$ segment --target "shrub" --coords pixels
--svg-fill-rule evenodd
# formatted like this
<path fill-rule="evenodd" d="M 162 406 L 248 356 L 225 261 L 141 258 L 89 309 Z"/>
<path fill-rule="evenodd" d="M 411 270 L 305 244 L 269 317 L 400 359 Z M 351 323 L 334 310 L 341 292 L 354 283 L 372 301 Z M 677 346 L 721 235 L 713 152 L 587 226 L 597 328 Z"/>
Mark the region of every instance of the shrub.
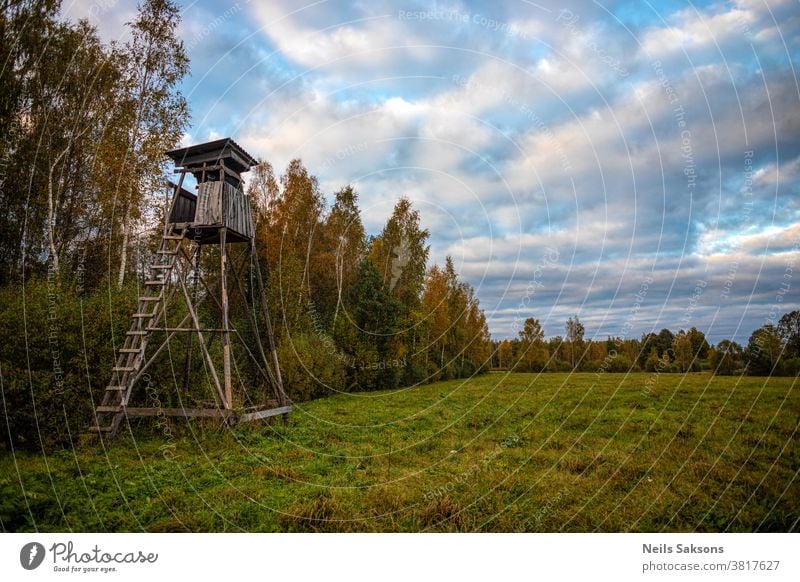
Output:
<path fill-rule="evenodd" d="M 278 349 L 278 354 L 283 382 L 287 393 L 291 400 L 297 402 L 309 400 L 336 392 L 345 390 L 345 380 L 344 361 L 329 338 L 311 333 L 302 333 L 284 337 Z"/>
<path fill-rule="evenodd" d="M 82 294 L 75 284 L 54 278 L 28 281 L 25 286 L 8 286 L 0 289 L 0 337 L 14 339 L 0 343 L 0 367 L 2 367 L 4 414 L 8 426 L 1 432 L 0 442 L 13 448 L 48 450 L 73 443 L 90 424 L 93 417 L 93 404 L 100 398 L 109 378 L 115 355 L 112 335 L 119 341 L 127 328 L 130 314 L 136 305 L 136 288 L 129 287 L 119 292 L 100 289 L 88 294 Z"/>
<path fill-rule="evenodd" d="M 785 375 L 790 376 L 796 376 L 800 375 L 800 358 L 795 357 L 790 359 L 784 360 L 783 365 L 783 371 Z"/>
<path fill-rule="evenodd" d="M 546 371 L 551 372 L 567 372 L 572 370 L 572 366 L 567 362 L 562 360 L 558 360 L 554 358 L 547 363 Z"/>

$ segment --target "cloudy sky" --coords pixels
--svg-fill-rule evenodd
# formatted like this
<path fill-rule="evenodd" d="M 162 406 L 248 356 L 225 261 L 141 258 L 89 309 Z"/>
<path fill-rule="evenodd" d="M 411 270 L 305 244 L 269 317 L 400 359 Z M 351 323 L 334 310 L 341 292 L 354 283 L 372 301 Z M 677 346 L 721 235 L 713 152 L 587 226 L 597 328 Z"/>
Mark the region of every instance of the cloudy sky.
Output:
<path fill-rule="evenodd" d="M 515 337 L 525 316 L 539 317 L 548 335 L 563 334 L 566 317 L 578 314 L 590 337 L 637 337 L 645 331 L 698 327 L 714 342 L 729 336 L 745 343 L 752 330 L 800 306 L 800 51 L 800 4 L 795 0 L 736 0 L 732 2 L 626 1 L 397 2 L 253 0 L 228 3 L 205 0 L 183 3 L 181 31 L 193 68 L 183 87 L 193 113 L 187 144 L 229 135 L 280 170 L 298 156 L 319 179 L 326 196 L 348 183 L 357 187 L 368 232 L 377 233 L 400 195 L 412 198 L 431 234 L 431 258 L 438 263 L 451 254 L 461 274 L 475 287 L 495 337 Z M 122 39 L 137 6 L 128 0 L 64 1 L 68 18 L 88 17 L 106 39 Z"/>

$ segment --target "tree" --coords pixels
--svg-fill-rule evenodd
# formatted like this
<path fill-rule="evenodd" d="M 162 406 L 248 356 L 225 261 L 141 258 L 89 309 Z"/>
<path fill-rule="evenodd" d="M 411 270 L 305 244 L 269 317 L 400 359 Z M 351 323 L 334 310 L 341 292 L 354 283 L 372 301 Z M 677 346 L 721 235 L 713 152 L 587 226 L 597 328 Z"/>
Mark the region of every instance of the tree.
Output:
<path fill-rule="evenodd" d="M 636 360 L 642 368 L 649 369 L 647 363 L 651 350 L 655 348 L 658 357 L 657 340 L 658 336 L 651 332 L 642 335 L 639 343 L 640 347 L 636 357 Z"/>
<path fill-rule="evenodd" d="M 344 290 L 350 287 L 354 282 L 358 266 L 364 256 L 366 243 L 365 231 L 361 219 L 360 211 L 357 205 L 358 196 L 356 192 L 350 185 L 335 193 L 335 201 L 326 222 L 325 228 L 326 232 L 327 256 L 331 258 L 335 268 L 335 305 L 333 319 L 334 327 L 341 307 Z"/>
<path fill-rule="evenodd" d="M 530 344 L 544 339 L 544 333 L 538 319 L 530 317 L 526 319 L 523 325 L 523 327 L 519 334 L 521 340 Z"/>
<path fill-rule="evenodd" d="M 511 342 L 504 340 L 500 342 L 498 349 L 498 367 L 502 369 L 508 369 L 511 367 L 513 356 L 513 350 Z"/>
<path fill-rule="evenodd" d="M 447 302 L 449 291 L 447 280 L 444 271 L 435 264 L 428 273 L 423 294 L 424 318 L 426 335 L 425 340 L 426 351 L 425 364 L 428 375 L 438 377 L 443 373 L 445 366 L 445 352 L 447 345 L 447 335 L 450 325 L 450 315 Z M 430 368 L 431 361 L 428 354 L 434 355 L 435 368 Z"/>
<path fill-rule="evenodd" d="M 542 371 L 547 364 L 548 356 L 547 349 L 544 343 L 544 333 L 538 319 L 530 317 L 526 319 L 522 329 L 519 333 L 520 341 L 520 351 L 518 361 L 518 369 L 522 371 Z"/>
<path fill-rule="evenodd" d="M 397 358 L 396 339 L 394 333 L 400 305 L 388 292 L 381 280 L 380 273 L 370 261 L 363 259 L 359 265 L 355 283 L 348 293 L 346 302 L 349 318 L 340 318 L 336 327 L 337 345 L 350 356 L 351 362 L 348 372 L 350 389 L 362 390 L 397 387 L 402 369 Z"/>
<path fill-rule="evenodd" d="M 316 177 L 312 176 L 298 158 L 290 162 L 286 170 L 280 177 L 280 187 L 275 184 L 266 168 L 257 189 L 258 198 L 265 204 L 255 237 L 259 244 L 258 249 L 272 280 L 269 291 L 271 312 L 276 314 L 277 323 L 276 328 L 288 332 L 310 329 L 312 325 L 310 309 L 321 325 L 328 327 L 332 318 L 331 306 L 321 299 L 319 306 L 311 293 L 314 289 L 323 289 L 331 286 L 324 281 L 335 279 L 330 264 L 319 258 L 324 251 L 324 241 L 322 236 L 325 204 Z"/>
<path fill-rule="evenodd" d="M 397 350 L 392 359 L 398 360 L 403 359 L 407 353 L 413 354 L 417 351 L 416 347 L 424 331 L 416 325 L 423 313 L 421 302 L 426 276 L 426 265 L 429 253 L 427 242 L 429 232 L 421 227 L 419 213 L 407 198 L 402 198 L 395 204 L 392 214 L 380 234 L 372 242 L 369 252 L 369 257 L 382 277 L 383 284 L 393 298 L 397 300 L 399 311 L 396 333 L 399 335 L 393 344 Z M 421 374 L 415 369 L 404 370 L 408 378 L 415 378 Z"/>
<path fill-rule="evenodd" d="M 96 236 L 100 226 L 96 218 L 99 193 L 98 177 L 102 175 L 95 164 L 100 142 L 112 124 L 111 113 L 117 106 L 116 94 L 121 68 L 113 50 L 101 44 L 94 28 L 82 21 L 76 25 L 55 20 L 58 2 L 28 1 L 5 3 L 0 13 L 0 57 L 3 63 L 0 73 L 0 170 L 0 205 L 4 210 L 0 215 L 0 279 L 5 280 L 21 263 L 23 250 L 26 258 L 26 274 L 36 273 L 47 262 L 57 271 L 66 252 L 77 253 L 75 243 Z"/>
<path fill-rule="evenodd" d="M 692 327 L 686 334 L 687 334 L 691 347 L 692 356 L 698 359 L 706 359 L 708 355 L 708 350 L 711 348 L 707 341 L 704 333 L 696 329 L 696 327 Z"/>
<path fill-rule="evenodd" d="M 262 233 L 268 228 L 274 208 L 280 197 L 280 190 L 271 164 L 265 160 L 259 159 L 257 164 L 251 169 L 247 188 L 247 192 L 252 208 L 256 234 Z"/>
<path fill-rule="evenodd" d="M 783 347 L 780 335 L 777 329 L 772 324 L 768 324 L 756 330 L 752 333 L 749 339 L 746 353 L 747 367 L 748 372 L 753 375 L 768 375 L 781 373 L 779 367 L 781 354 Z"/>
<path fill-rule="evenodd" d="M 717 346 L 709 351 L 709 361 L 712 372 L 716 375 L 732 375 L 743 368 L 743 351 L 741 346 L 735 342 L 730 340 L 721 340 Z"/>
<path fill-rule="evenodd" d="M 585 329 L 583 325 L 579 320 L 577 314 L 574 318 L 570 317 L 565 324 L 567 341 L 569 342 L 571 355 L 571 364 L 574 371 L 576 363 L 575 353 L 582 348 Z"/>
<path fill-rule="evenodd" d="M 777 328 L 779 334 L 785 346 L 785 358 L 800 358 L 800 311 L 796 310 L 785 314 L 780 319 Z"/>
<path fill-rule="evenodd" d="M 680 330 L 678 334 L 674 336 L 672 349 L 675 356 L 675 362 L 681 372 L 688 372 L 692 370 L 695 357 L 690 337 L 685 331 Z"/>
<path fill-rule="evenodd" d="M 423 293 L 422 306 L 423 320 L 413 327 L 423 327 L 426 347 L 425 366 L 427 375 L 439 378 L 448 378 L 469 376 L 488 366 L 491 356 L 491 341 L 485 316 L 471 286 L 459 280 L 451 259 L 447 257 L 444 270 L 435 264 L 428 272 Z M 435 367 L 430 365 L 436 361 Z"/>
<path fill-rule="evenodd" d="M 115 166 L 119 168 L 114 209 L 119 209 L 121 235 L 118 286 L 123 284 L 127 266 L 128 248 L 132 223 L 139 216 L 145 193 L 158 191 L 166 162 L 162 152 L 178 144 L 189 119 L 188 105 L 177 86 L 188 71 L 189 63 L 182 43 L 175 34 L 180 20 L 180 10 L 172 0 L 144 0 L 138 11 L 137 18 L 130 24 L 132 31 L 131 40 L 125 45 L 125 75 L 122 83 L 124 104 L 119 110 L 119 125 L 125 129 L 123 138 L 116 143 L 123 145 L 123 155 L 117 158 Z"/>
<path fill-rule="evenodd" d="M 674 334 L 668 329 L 664 328 L 658 333 L 656 340 L 656 346 L 658 351 L 659 357 L 663 358 L 663 357 L 666 352 L 669 356 L 670 360 L 673 359 L 672 348 L 674 340 Z"/>
<path fill-rule="evenodd" d="M 391 293 L 409 309 L 418 303 L 424 285 L 426 266 L 430 248 L 427 244 L 429 232 L 421 228 L 419 213 L 407 198 L 401 198 L 396 204 L 390 217 L 381 233 L 373 242 L 370 252 L 370 257 L 381 275 L 384 283 Z"/>
<path fill-rule="evenodd" d="M 650 349 L 644 365 L 644 369 L 649 372 L 656 372 L 660 371 L 662 361 L 658 354 L 657 348 L 655 346 Z"/>

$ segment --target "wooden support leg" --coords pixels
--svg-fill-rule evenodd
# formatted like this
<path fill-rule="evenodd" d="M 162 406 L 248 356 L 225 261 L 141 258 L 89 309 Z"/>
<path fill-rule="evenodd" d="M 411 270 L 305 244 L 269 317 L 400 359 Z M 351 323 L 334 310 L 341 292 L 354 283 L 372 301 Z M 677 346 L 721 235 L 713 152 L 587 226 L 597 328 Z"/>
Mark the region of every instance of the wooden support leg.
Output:
<path fill-rule="evenodd" d="M 187 349 L 184 368 L 184 392 L 188 393 L 190 386 L 190 380 L 192 359 L 193 333 L 189 331 L 187 341 Z M 192 295 L 192 299 L 196 301 L 197 297 L 197 292 L 200 264 L 200 256 L 202 247 L 198 244 L 194 259 L 194 275 Z"/>
<path fill-rule="evenodd" d="M 228 314 L 229 306 L 227 284 L 227 259 L 226 228 L 222 228 L 220 234 L 221 297 L 222 309 L 223 347 L 223 364 L 224 386 L 226 405 L 226 409 L 232 409 L 233 404 L 232 391 L 231 366 L 231 346 L 230 339 L 229 318 Z"/>
<path fill-rule="evenodd" d="M 251 244 L 251 252 L 253 255 L 253 262 L 256 273 L 256 277 L 258 284 L 260 299 L 267 329 L 269 347 L 273 357 L 274 369 L 276 380 L 276 395 L 280 406 L 285 406 L 289 404 L 289 400 L 283 388 L 282 380 L 270 316 L 266 300 L 266 296 L 261 272 L 255 250 L 255 246 Z M 284 423 L 288 421 L 287 415 L 283 415 Z"/>

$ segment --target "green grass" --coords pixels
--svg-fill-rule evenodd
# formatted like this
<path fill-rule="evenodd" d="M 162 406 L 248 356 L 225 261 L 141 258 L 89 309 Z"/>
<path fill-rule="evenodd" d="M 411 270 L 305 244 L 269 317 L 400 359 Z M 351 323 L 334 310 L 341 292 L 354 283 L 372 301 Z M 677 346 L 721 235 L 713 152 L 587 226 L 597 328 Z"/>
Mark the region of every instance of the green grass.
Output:
<path fill-rule="evenodd" d="M 797 446 L 800 411 L 797 378 L 713 378 L 706 374 L 670 375 L 638 374 L 489 374 L 473 380 L 445 382 L 396 391 L 337 395 L 297 406 L 288 425 L 223 427 L 213 423 L 175 424 L 175 436 L 165 437 L 164 428 L 139 426 L 104 449 L 96 442 L 46 456 L 3 453 L 0 459 L 0 518 L 6 531 L 725 531 L 797 531 L 800 527 L 800 451 Z"/>

